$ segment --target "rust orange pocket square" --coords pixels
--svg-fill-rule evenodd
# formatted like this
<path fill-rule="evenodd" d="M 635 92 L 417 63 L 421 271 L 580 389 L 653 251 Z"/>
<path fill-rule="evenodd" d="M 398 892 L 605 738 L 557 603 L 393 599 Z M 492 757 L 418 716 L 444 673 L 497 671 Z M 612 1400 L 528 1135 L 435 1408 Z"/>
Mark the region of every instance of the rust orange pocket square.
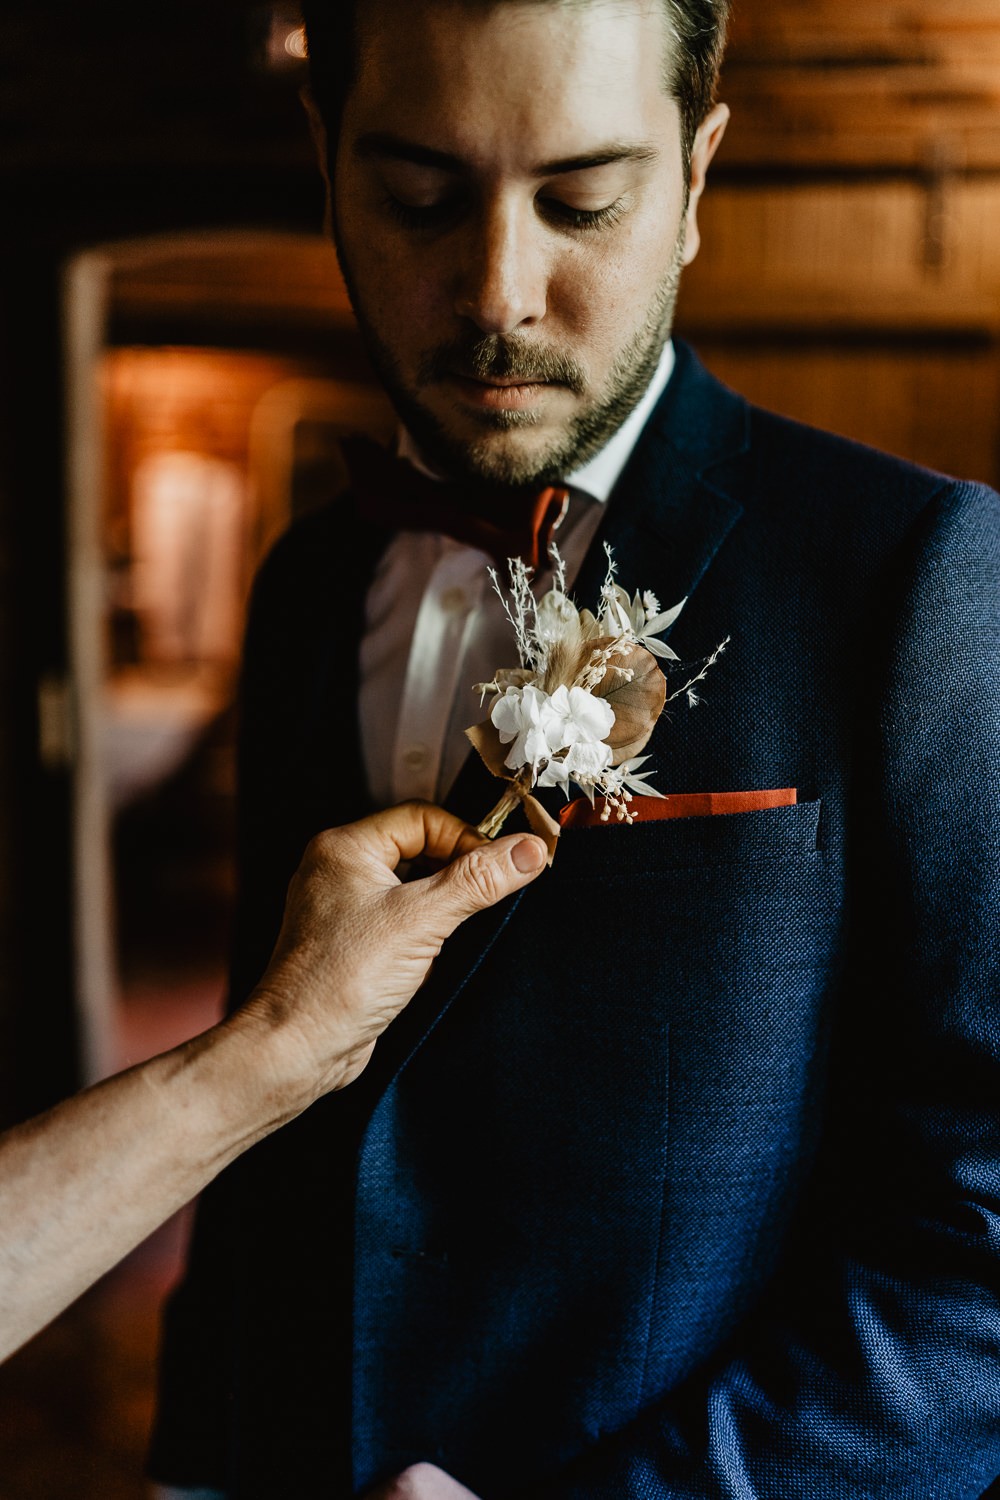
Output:
<path fill-rule="evenodd" d="M 628 809 L 636 823 L 669 819 L 734 814 L 795 805 L 797 801 L 797 790 L 793 788 L 761 790 L 673 794 L 662 797 L 634 796 Z M 597 796 L 593 808 L 587 799 L 580 797 L 563 807 L 558 816 L 561 828 L 617 826 L 614 812 L 609 819 L 604 819 L 604 799 Z"/>

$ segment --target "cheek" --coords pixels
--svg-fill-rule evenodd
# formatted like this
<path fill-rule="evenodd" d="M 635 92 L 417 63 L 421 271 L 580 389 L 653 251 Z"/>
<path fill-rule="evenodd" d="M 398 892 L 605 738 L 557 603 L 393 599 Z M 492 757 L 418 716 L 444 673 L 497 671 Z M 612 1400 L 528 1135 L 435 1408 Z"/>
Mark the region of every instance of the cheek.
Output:
<path fill-rule="evenodd" d="M 553 285 L 549 311 L 565 326 L 588 339 L 594 349 L 605 348 L 610 355 L 617 351 L 641 324 L 672 264 L 672 255 L 664 254 L 664 243 L 673 243 L 664 229 L 623 225 L 611 243 L 585 246 L 562 267 L 557 287 Z"/>
<path fill-rule="evenodd" d="M 398 234 L 379 217 L 355 208 L 345 197 L 343 216 L 338 219 L 340 250 L 364 317 L 395 347 L 427 348 L 422 332 L 436 327 L 440 335 L 440 322 L 448 306 L 447 274 L 434 256 Z"/>
<path fill-rule="evenodd" d="M 361 275 L 368 290 L 367 304 L 370 310 L 378 314 L 382 322 L 392 322 L 395 339 L 403 343 L 411 342 L 416 330 L 424 325 L 440 302 L 440 289 L 428 266 L 412 255 L 384 241 L 377 247 L 364 250 Z"/>
<path fill-rule="evenodd" d="M 396 348 L 420 344 L 420 330 L 426 326 L 440 302 L 440 289 L 427 264 L 397 243 L 384 232 L 369 236 L 341 232 L 341 251 L 363 316 Z"/>

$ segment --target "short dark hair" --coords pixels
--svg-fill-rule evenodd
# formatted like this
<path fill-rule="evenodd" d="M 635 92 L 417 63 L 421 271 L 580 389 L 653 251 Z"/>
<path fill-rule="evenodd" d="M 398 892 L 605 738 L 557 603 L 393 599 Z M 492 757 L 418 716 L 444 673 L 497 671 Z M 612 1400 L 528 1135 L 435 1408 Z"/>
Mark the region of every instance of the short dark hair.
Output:
<path fill-rule="evenodd" d="M 661 0 L 669 29 L 676 43 L 666 87 L 680 108 L 684 159 L 688 166 L 696 131 L 714 104 L 731 9 L 731 0 Z M 307 30 L 311 87 L 315 102 L 332 136 L 337 134 L 343 107 L 354 77 L 356 12 L 364 0 L 303 0 L 301 7 Z M 474 0 L 479 4 L 502 4 L 506 0 Z"/>

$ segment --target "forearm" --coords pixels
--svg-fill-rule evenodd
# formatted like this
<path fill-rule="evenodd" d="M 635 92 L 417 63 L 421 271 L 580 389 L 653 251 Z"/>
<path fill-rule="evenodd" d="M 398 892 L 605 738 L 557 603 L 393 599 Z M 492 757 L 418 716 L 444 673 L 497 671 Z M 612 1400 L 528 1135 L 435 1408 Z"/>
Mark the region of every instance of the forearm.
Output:
<path fill-rule="evenodd" d="M 251 1012 L 239 1015 L 177 1049 L 93 1087 L 0 1138 L 0 1359 L 10 1354 L 204 1186 L 243 1150 L 299 1112 L 310 1101 L 273 1030 Z"/>
<path fill-rule="evenodd" d="M 0 1359 L 13 1351 L 247 1148 L 362 1072 L 380 1035 L 421 985 L 444 940 L 464 918 L 525 884 L 544 866 L 541 842 L 514 837 L 487 846 L 460 822 L 438 809 L 410 804 L 313 839 L 291 884 L 282 930 L 267 970 L 252 997 L 228 1019 L 191 1042 L 97 1086 L 0 1138 Z M 393 873 L 399 862 L 425 854 L 450 865 L 433 876 L 405 887 Z"/>

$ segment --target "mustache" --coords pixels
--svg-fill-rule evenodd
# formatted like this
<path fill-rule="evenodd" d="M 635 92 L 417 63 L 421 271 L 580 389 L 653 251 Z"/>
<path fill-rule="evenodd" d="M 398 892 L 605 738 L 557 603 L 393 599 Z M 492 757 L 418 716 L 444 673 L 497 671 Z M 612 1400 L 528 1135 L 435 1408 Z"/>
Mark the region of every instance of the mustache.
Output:
<path fill-rule="evenodd" d="M 586 373 L 577 361 L 548 346 L 525 343 L 524 338 L 499 335 L 488 335 L 478 338 L 458 338 L 433 350 L 421 363 L 419 373 L 420 383 L 433 383 L 452 374 L 479 380 L 498 379 L 560 384 L 581 395 L 586 389 Z"/>

